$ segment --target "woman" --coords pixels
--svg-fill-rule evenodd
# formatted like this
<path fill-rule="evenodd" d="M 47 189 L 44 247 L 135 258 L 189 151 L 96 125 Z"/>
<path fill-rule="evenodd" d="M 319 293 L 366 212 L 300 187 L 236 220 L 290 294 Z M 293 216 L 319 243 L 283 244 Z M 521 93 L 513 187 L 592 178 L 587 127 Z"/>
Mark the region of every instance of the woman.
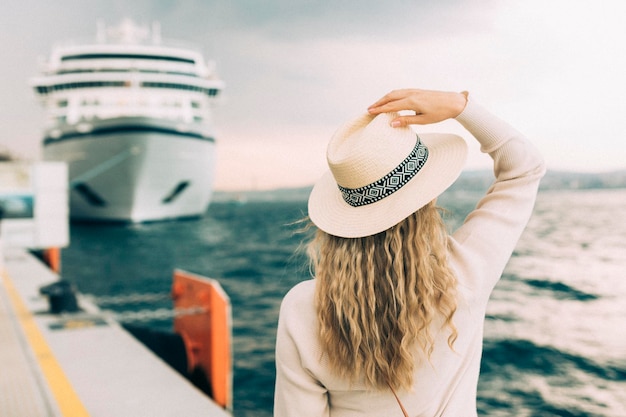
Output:
<path fill-rule="evenodd" d="M 315 185 L 309 199 L 309 217 L 319 230 L 308 248 L 316 278 L 296 285 L 283 299 L 277 333 L 275 416 L 402 416 L 476 416 L 476 391 L 482 350 L 483 324 L 487 301 L 531 215 L 539 182 L 545 171 L 542 157 L 521 134 L 474 102 L 466 93 L 398 89 L 386 95 L 368 109 L 368 113 L 336 131 L 326 150 L 330 171 Z M 495 182 L 456 232 L 449 236 L 435 205 L 436 198 L 458 177 L 465 161 L 466 144 L 459 136 L 448 134 L 415 134 L 408 125 L 436 123 L 453 117 L 472 134 L 494 161 Z M 415 115 L 398 115 L 404 110 L 414 111 Z"/>

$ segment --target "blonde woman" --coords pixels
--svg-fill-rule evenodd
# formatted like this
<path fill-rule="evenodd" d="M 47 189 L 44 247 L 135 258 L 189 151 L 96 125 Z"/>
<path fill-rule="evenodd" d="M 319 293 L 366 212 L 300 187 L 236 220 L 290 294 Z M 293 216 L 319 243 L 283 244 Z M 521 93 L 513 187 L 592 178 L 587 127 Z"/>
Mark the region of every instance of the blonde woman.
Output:
<path fill-rule="evenodd" d="M 368 109 L 368 113 L 340 128 L 329 142 L 327 156 L 330 171 L 316 183 L 309 199 L 309 217 L 319 230 L 308 248 L 316 278 L 296 285 L 284 298 L 281 308 L 277 335 L 275 417 L 338 416 L 476 416 L 476 393 L 482 348 L 484 316 L 487 302 L 532 212 L 539 182 L 546 169 L 540 155 L 524 136 L 474 102 L 466 93 L 398 89 L 386 95 Z M 436 198 L 456 180 L 467 156 L 465 140 L 453 134 L 416 134 L 408 125 L 434 123 L 454 118 L 471 133 L 494 161 L 495 182 L 458 230 L 449 236 L 435 204 Z M 414 115 L 397 114 L 410 109 Z"/>

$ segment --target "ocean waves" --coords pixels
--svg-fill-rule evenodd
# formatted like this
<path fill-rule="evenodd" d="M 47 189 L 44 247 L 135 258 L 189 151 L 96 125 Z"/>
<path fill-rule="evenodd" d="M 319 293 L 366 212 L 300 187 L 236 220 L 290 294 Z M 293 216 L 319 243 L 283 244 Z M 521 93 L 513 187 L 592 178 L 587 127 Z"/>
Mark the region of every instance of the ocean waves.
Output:
<path fill-rule="evenodd" d="M 498 340 L 486 339 L 484 345 L 483 357 L 479 387 L 478 407 L 482 415 L 551 416 L 620 416 L 623 410 L 621 400 L 602 391 L 612 385 L 623 385 L 626 378 L 626 366 L 600 362 L 594 359 L 557 349 L 552 346 L 539 345 L 529 340 Z"/>
<path fill-rule="evenodd" d="M 570 300 L 585 301 L 596 300 L 600 296 L 579 290 L 574 287 L 561 282 L 554 282 L 547 279 L 542 280 L 536 279 L 525 280 L 526 284 L 540 291 L 547 291 L 551 293 L 548 295 L 555 299 L 564 300 Z"/>

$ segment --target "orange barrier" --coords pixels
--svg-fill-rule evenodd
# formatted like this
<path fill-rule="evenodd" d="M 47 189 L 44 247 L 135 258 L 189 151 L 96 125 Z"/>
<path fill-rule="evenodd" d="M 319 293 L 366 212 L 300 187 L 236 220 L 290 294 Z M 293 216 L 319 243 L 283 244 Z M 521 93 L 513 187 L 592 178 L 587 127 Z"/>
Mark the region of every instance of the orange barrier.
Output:
<path fill-rule="evenodd" d="M 180 270 L 174 270 L 172 293 L 175 309 L 187 309 L 201 307 L 205 310 L 205 314 L 185 314 L 174 318 L 174 331 L 180 335 L 184 342 L 187 354 L 188 370 L 190 374 L 199 368 L 203 371 L 209 381 L 212 399 L 226 409 L 232 410 L 232 388 L 231 311 L 230 300 L 218 282 L 214 280 Z"/>
<path fill-rule="evenodd" d="M 42 250 L 41 253 L 42 259 L 49 268 L 55 273 L 59 274 L 61 269 L 61 249 L 58 247 L 51 247 Z"/>

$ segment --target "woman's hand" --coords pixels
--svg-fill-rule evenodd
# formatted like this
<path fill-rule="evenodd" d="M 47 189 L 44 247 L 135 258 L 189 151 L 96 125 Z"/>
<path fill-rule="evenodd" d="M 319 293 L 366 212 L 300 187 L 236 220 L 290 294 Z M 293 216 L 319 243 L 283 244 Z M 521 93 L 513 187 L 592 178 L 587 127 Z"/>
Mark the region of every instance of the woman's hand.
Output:
<path fill-rule="evenodd" d="M 458 116 L 463 110 L 467 102 L 467 93 L 446 92 L 415 89 L 403 89 L 390 92 L 368 108 L 369 113 L 374 115 L 387 112 L 395 112 L 405 110 L 410 110 L 415 111 L 415 115 L 404 116 L 400 116 L 393 120 L 391 124 L 392 127 L 401 127 L 413 124 L 426 124 L 435 123 Z"/>

